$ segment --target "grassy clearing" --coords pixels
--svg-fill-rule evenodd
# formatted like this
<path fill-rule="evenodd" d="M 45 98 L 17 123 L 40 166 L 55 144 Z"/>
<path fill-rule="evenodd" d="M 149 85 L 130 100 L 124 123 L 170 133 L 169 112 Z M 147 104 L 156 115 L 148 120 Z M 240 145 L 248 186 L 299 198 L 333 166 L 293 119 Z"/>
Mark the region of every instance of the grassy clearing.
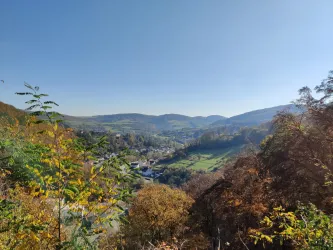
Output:
<path fill-rule="evenodd" d="M 205 150 L 200 150 L 192 152 L 185 158 L 166 165 L 165 166 L 180 168 L 182 167 L 186 168 L 190 168 L 194 170 L 200 170 L 211 171 L 215 169 L 215 168 L 219 168 L 223 166 L 226 161 L 232 156 L 239 152 L 241 148 L 240 146 L 225 149 Z"/>

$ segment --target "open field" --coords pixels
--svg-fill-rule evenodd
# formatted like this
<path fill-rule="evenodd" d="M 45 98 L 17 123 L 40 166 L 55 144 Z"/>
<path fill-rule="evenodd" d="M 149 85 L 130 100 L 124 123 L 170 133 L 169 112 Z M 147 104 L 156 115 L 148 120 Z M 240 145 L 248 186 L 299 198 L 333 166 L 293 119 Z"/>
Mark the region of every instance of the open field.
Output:
<path fill-rule="evenodd" d="M 178 160 L 169 164 L 159 165 L 162 166 L 166 166 L 179 168 L 182 167 L 186 168 L 190 168 L 194 170 L 198 170 L 213 171 L 214 169 L 222 167 L 226 161 L 236 154 L 241 150 L 242 146 L 233 147 L 224 149 L 204 150 L 199 150 L 192 152 L 184 159 Z"/>

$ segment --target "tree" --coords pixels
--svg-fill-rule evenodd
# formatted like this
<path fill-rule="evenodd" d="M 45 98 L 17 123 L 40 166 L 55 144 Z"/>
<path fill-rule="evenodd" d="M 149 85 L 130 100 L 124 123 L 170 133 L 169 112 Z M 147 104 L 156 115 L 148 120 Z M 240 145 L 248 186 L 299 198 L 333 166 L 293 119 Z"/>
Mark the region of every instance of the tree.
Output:
<path fill-rule="evenodd" d="M 121 231 L 124 235 L 125 245 L 126 249 L 141 249 L 140 247 L 149 245 L 149 242 L 153 244 L 163 241 L 170 241 L 174 237 L 181 237 L 184 229 L 184 226 L 188 218 L 189 210 L 193 201 L 186 193 L 180 190 L 171 188 L 165 185 L 159 185 L 154 184 L 146 186 L 138 192 L 137 196 L 134 199 L 127 218 L 128 224 L 123 227 Z"/>
<path fill-rule="evenodd" d="M 6 175 L 6 179 L 10 180 L 12 176 L 16 176 L 17 189 L 25 193 L 22 200 L 10 194 L 10 189 L 1 196 L 1 215 L 8 224 L 0 234 L 0 238 L 4 235 L 16 237 L 18 232 L 37 241 L 47 232 L 53 235 L 42 240 L 49 240 L 52 244 L 43 245 L 43 249 L 53 248 L 62 249 L 73 247 L 83 247 L 88 250 L 94 248 L 94 238 L 89 236 L 103 232 L 103 228 L 117 218 L 122 211 L 121 202 L 126 202 L 132 195 L 128 183 L 132 181 L 135 177 L 130 171 L 127 163 L 122 154 L 94 167 L 92 163 L 95 151 L 106 144 L 104 137 L 92 144 L 87 143 L 77 138 L 71 129 L 62 127 L 61 115 L 51 110 L 53 106 L 59 106 L 55 102 L 42 100 L 48 95 L 39 93 L 39 88 L 25 84 L 29 91 L 16 94 L 30 96 L 34 98 L 26 102 L 29 106 L 30 118 L 24 123 L 24 128 L 15 133 L 15 128 L 22 128 L 19 126 L 7 127 L 8 140 L 0 140 L 1 151 L 5 154 L 2 160 L 9 161 L 6 168 L 1 168 Z M 6 241 L 5 246 L 10 248 L 23 247 L 30 239 L 18 238 L 12 247 L 13 241 Z M 16 161 L 18 151 L 14 141 L 23 141 L 22 146 L 26 159 L 21 162 Z M 30 209 L 36 209 L 31 204 L 42 203 L 47 200 L 46 206 L 39 206 L 39 210 L 35 213 Z M 17 174 L 18 169 L 23 170 L 27 173 L 23 179 Z M 15 219 L 15 211 L 21 211 L 19 221 Z M 49 207 L 56 209 L 56 215 L 49 211 Z M 34 247 L 39 249 L 38 244 Z M 18 163 L 20 168 L 16 168 Z"/>
<path fill-rule="evenodd" d="M 194 171 L 191 170 L 186 168 L 177 168 L 167 167 L 163 172 L 158 178 L 158 181 L 161 183 L 171 186 L 179 187 L 185 183 L 190 179 L 194 172 Z"/>
<path fill-rule="evenodd" d="M 129 133 L 128 136 L 128 145 L 132 147 L 135 145 L 136 141 L 136 139 L 135 134 L 131 133 Z"/>

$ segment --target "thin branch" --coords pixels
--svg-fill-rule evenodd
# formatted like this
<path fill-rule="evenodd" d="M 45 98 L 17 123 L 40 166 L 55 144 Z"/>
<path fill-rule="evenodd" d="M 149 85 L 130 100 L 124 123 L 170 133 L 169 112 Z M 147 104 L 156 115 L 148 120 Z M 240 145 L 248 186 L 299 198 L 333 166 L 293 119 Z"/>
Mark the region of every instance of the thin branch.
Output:
<path fill-rule="evenodd" d="M 249 250 L 249 249 L 245 243 L 242 239 L 240 235 L 240 232 L 238 227 L 238 235 L 241 242 L 247 250 Z"/>

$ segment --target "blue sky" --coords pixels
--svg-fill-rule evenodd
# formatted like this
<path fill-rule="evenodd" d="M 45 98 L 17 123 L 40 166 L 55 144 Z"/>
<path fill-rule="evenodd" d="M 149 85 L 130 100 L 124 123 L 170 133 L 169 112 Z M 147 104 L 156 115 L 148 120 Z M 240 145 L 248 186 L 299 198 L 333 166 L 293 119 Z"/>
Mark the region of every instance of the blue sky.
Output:
<path fill-rule="evenodd" d="M 137 112 L 147 114 L 179 113 L 193 116 L 217 114 L 230 116 L 257 109 L 289 103 L 297 98 L 297 90 L 304 85 L 312 87 L 319 83 L 333 67 L 333 35 L 332 31 L 333 17 L 333 1 L 277 0 L 273 1 L 261 0 L 251 1 L 245 0 L 227 1 L 168 0 L 86 1 L 82 0 L 60 1 L 30 1 L 2 0 L 0 4 L 0 78 L 5 80 L 0 89 L 0 100 L 24 109 L 24 97 L 15 96 L 14 92 L 24 90 L 24 80 L 32 85 L 37 85 L 55 101 L 60 104 L 59 111 L 71 115 L 89 115 Z"/>

